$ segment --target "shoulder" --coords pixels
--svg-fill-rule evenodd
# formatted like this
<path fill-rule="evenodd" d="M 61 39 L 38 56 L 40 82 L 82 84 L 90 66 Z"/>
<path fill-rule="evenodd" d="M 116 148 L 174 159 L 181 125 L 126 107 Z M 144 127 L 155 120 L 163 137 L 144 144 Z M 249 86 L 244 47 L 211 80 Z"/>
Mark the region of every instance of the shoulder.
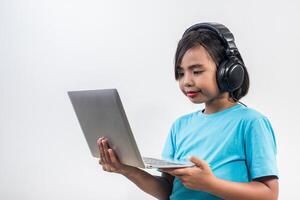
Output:
<path fill-rule="evenodd" d="M 248 130 L 258 126 L 264 126 L 268 127 L 271 126 L 270 122 L 267 116 L 265 115 L 253 108 L 240 105 L 239 107 L 226 115 L 223 119 L 224 123 L 238 124 L 238 126 L 244 130 Z"/>
<path fill-rule="evenodd" d="M 241 107 L 241 108 L 237 110 L 236 115 L 238 118 L 245 122 L 252 123 L 256 121 L 264 120 L 268 121 L 267 117 L 265 115 L 253 108 L 242 106 Z"/>
<path fill-rule="evenodd" d="M 273 137 L 274 137 L 274 131 L 272 127 L 271 123 L 268 118 L 268 117 L 256 110 L 252 108 L 247 107 L 243 107 L 240 111 L 241 119 L 242 123 L 244 126 L 248 135 L 251 135 L 256 137 L 261 136 L 265 134 L 270 135 Z"/>

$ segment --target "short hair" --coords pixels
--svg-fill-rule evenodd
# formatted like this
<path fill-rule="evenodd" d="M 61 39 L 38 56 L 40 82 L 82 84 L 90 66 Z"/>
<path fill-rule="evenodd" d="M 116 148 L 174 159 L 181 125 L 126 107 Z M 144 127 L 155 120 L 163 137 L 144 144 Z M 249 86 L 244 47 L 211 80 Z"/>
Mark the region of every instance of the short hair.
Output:
<path fill-rule="evenodd" d="M 175 56 L 175 64 L 174 68 L 175 76 L 175 80 L 178 80 L 180 76 L 179 77 L 178 69 L 179 69 L 184 55 L 188 50 L 200 45 L 204 47 L 211 57 L 216 65 L 218 70 L 221 63 L 228 58 L 225 51 L 227 49 L 219 36 L 211 31 L 202 30 L 200 31 L 192 31 L 184 35 L 178 43 Z M 249 75 L 245 66 L 244 71 L 244 77 L 243 82 L 240 87 L 232 92 L 229 92 L 229 96 L 236 102 L 243 97 L 248 93 L 250 83 L 249 79 Z M 241 55 L 239 54 L 238 56 L 243 63 Z"/>

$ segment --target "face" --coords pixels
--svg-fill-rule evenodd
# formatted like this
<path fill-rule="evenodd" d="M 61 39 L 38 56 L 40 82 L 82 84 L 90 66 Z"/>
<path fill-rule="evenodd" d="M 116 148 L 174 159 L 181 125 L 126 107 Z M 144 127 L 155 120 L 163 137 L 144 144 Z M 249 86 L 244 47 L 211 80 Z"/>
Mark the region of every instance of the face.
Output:
<path fill-rule="evenodd" d="M 183 56 L 180 68 L 178 70 L 179 77 L 178 82 L 179 80 L 179 86 L 181 90 L 192 102 L 197 104 L 202 103 L 208 103 L 213 101 L 220 95 L 216 80 L 216 65 L 209 54 L 203 46 L 199 45 L 189 50 Z"/>

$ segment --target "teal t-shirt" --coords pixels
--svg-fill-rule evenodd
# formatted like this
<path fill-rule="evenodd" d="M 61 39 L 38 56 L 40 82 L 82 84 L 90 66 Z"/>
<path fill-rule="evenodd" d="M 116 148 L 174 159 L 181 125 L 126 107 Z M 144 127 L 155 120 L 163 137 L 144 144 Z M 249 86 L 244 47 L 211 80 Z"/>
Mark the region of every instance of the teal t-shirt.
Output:
<path fill-rule="evenodd" d="M 161 156 L 166 159 L 185 160 L 191 156 L 195 156 L 208 162 L 215 176 L 221 179 L 237 182 L 249 182 L 254 179 L 260 177 L 273 175 L 278 176 L 276 157 L 276 143 L 274 133 L 269 120 L 264 116 L 253 109 L 238 104 L 221 111 L 211 114 L 205 114 L 200 111 L 185 115 L 177 119 L 172 126 L 168 136 Z M 184 186 L 179 179 L 175 178 L 173 184 L 173 188 L 170 200 L 196 200 L 203 199 L 208 200 L 220 198 L 205 192 L 189 189 Z"/>

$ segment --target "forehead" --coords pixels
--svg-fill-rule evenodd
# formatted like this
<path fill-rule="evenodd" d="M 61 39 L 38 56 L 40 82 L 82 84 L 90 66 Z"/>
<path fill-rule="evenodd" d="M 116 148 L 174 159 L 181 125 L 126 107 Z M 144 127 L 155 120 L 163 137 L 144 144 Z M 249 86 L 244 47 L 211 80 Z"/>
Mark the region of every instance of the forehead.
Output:
<path fill-rule="evenodd" d="M 186 51 L 182 59 L 180 67 L 182 69 L 186 69 L 192 66 L 198 65 L 206 68 L 210 66 L 213 61 L 211 57 L 204 47 L 200 45 L 197 46 Z"/>

